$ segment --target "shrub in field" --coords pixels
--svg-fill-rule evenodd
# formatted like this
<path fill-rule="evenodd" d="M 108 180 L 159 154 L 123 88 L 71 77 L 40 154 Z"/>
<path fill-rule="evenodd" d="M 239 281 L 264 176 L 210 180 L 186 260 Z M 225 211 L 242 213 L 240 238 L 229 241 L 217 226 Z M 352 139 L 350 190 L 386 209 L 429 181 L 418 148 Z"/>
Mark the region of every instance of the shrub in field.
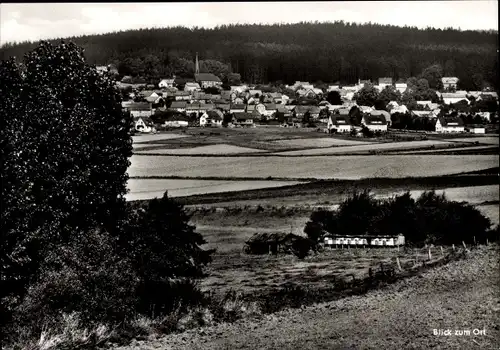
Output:
<path fill-rule="evenodd" d="M 202 268 L 211 261 L 211 251 L 204 250 L 199 246 L 205 243 L 203 237 L 195 231 L 195 227 L 189 224 L 190 217 L 185 212 L 182 205 L 178 204 L 165 193 L 161 199 L 155 198 L 148 202 L 144 208 L 131 210 L 129 221 L 118 241 L 122 256 L 129 256 L 135 269 L 141 281 L 139 291 L 140 311 L 157 315 L 167 313 L 174 309 L 180 300 L 187 303 L 192 303 L 199 299 L 199 292 L 194 284 L 185 278 L 197 277 L 202 275 Z"/>
<path fill-rule="evenodd" d="M 456 244 L 477 242 L 484 243 L 488 237 L 495 237 L 495 234 L 490 231 L 491 221 L 473 206 L 464 202 L 449 201 L 444 195 L 438 195 L 433 191 L 425 192 L 415 201 L 408 192 L 388 200 L 376 201 L 368 191 L 356 192 L 342 203 L 337 211 L 332 212 L 323 210 L 316 211 L 312 213 L 309 221 L 306 225 L 304 231 L 311 239 L 317 242 L 327 233 L 342 235 L 362 235 L 366 234 L 379 235 L 392 235 L 403 234 L 409 244 L 437 243 L 442 244 Z"/>
<path fill-rule="evenodd" d="M 3 164 L 2 179 L 2 206 L 1 223 L 3 234 L 0 246 L 0 258 L 2 266 L 2 283 L 0 287 L 2 300 L 9 298 L 17 303 L 21 300 L 28 284 L 37 273 L 49 245 L 66 242 L 75 230 L 82 230 L 99 225 L 111 231 L 115 226 L 116 221 L 123 218 L 126 188 L 128 159 L 132 152 L 129 117 L 123 115 L 120 102 L 121 98 L 111 79 L 98 73 L 96 69 L 86 64 L 82 50 L 74 45 L 62 43 L 56 47 L 44 42 L 24 57 L 24 65 L 18 64 L 12 60 L 0 63 L 0 113 L 3 123 L 0 139 Z"/>

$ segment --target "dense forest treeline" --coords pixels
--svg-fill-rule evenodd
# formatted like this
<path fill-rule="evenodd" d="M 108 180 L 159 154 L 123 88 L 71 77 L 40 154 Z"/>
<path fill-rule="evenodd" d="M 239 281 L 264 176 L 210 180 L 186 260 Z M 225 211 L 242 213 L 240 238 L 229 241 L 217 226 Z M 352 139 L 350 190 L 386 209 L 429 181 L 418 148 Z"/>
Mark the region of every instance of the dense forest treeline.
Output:
<path fill-rule="evenodd" d="M 100 35 L 92 35 L 70 38 L 78 45 L 83 47 L 89 63 L 101 65 L 114 63 L 122 75 L 145 76 L 151 78 L 166 77 L 173 74 L 182 77 L 191 77 L 194 69 L 194 58 L 197 51 L 201 60 L 207 60 L 201 68 L 210 71 L 212 66 L 223 79 L 228 72 L 239 73 L 243 81 L 254 83 L 282 82 L 291 84 L 295 81 L 355 83 L 360 79 L 376 80 L 380 77 L 392 77 L 395 81 L 418 75 L 423 69 L 437 63 L 442 67 L 444 76 L 456 76 L 460 78 L 461 89 L 475 89 L 473 76 L 480 77 L 496 89 L 498 84 L 498 32 L 488 31 L 463 31 L 452 29 L 422 29 L 374 24 L 356 24 L 339 21 L 331 23 L 311 23 L 260 25 L 224 25 L 213 29 L 176 27 L 157 29 L 130 30 Z M 12 56 L 20 57 L 35 47 L 37 43 L 4 44 L 0 49 L 2 59 Z"/>

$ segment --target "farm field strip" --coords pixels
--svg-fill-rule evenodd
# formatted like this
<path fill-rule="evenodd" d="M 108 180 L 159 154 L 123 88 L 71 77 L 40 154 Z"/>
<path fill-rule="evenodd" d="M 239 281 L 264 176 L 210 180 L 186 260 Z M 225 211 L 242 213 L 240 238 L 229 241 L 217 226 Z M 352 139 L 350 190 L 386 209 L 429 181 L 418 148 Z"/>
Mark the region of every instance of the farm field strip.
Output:
<path fill-rule="evenodd" d="M 471 145 L 467 147 L 456 147 L 443 149 L 429 150 L 424 150 L 402 151 L 396 153 L 398 154 L 414 154 L 427 153 L 432 152 L 433 154 L 436 153 L 443 153 L 459 151 L 468 150 L 479 150 L 494 149 L 495 147 L 494 145 L 482 146 L 477 146 Z"/>
<path fill-rule="evenodd" d="M 127 185 L 129 192 L 125 197 L 127 201 L 149 199 L 157 197 L 162 197 L 164 192 L 167 190 L 170 197 L 175 197 L 218 192 L 236 191 L 293 185 L 301 183 L 297 181 L 241 181 L 213 180 L 161 179 L 129 179 Z"/>
<path fill-rule="evenodd" d="M 161 140 L 166 140 L 173 139 L 190 137 L 190 135 L 184 135 L 172 133 L 162 133 L 160 134 L 152 134 L 136 135 L 132 136 L 133 143 L 142 143 Z"/>
<path fill-rule="evenodd" d="M 218 144 L 216 145 L 212 145 L 195 147 L 191 148 L 172 149 L 168 149 L 162 148 L 163 149 L 146 150 L 140 151 L 140 154 L 156 154 L 179 155 L 217 155 L 236 154 L 249 153 L 266 152 L 263 150 L 257 149 L 237 146 L 226 144 Z"/>
<path fill-rule="evenodd" d="M 468 142 L 473 143 L 478 142 L 482 144 L 500 145 L 499 144 L 499 137 L 496 137 L 486 136 L 484 137 L 476 137 L 458 138 L 448 139 L 449 142 Z"/>
<path fill-rule="evenodd" d="M 269 177 L 282 178 L 353 179 L 383 177 L 393 178 L 406 177 L 435 176 L 480 170 L 499 166 L 499 157 L 495 155 L 452 155 L 444 157 L 439 155 L 398 155 L 356 156 L 280 157 L 267 156 L 227 157 L 193 157 L 159 156 L 146 156 L 134 155 L 130 158 L 131 162 L 128 172 L 130 177 L 146 176 L 212 177 L 222 177 L 235 179 L 249 177 L 265 179 Z"/>
<path fill-rule="evenodd" d="M 329 148 L 317 148 L 305 150 L 288 151 L 272 153 L 274 154 L 285 155 L 322 155 L 347 153 L 369 151 L 375 151 L 405 149 L 416 149 L 433 146 L 445 146 L 451 144 L 447 141 L 435 140 L 424 140 L 422 141 L 410 141 L 396 142 L 372 144 L 367 144 L 352 146 L 348 146 Z"/>
<path fill-rule="evenodd" d="M 330 137 L 326 137 L 322 138 L 306 138 L 300 139 L 278 140 L 272 142 L 282 145 L 301 148 L 300 147 L 308 148 L 309 147 L 324 147 L 341 146 L 358 145 L 377 144 L 378 142 L 355 140 L 341 139 Z"/>

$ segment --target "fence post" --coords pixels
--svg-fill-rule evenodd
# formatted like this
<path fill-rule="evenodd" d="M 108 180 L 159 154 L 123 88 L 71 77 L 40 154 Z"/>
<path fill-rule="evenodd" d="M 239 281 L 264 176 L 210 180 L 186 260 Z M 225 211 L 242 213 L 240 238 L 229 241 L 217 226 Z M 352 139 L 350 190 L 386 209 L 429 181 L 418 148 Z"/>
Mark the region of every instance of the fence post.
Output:
<path fill-rule="evenodd" d="M 455 245 L 453 243 L 452 246 L 453 251 L 455 251 Z"/>
<path fill-rule="evenodd" d="M 402 271 L 402 268 L 400 262 L 399 257 L 396 257 L 396 260 L 399 271 Z"/>
<path fill-rule="evenodd" d="M 432 260 L 431 249 L 429 246 L 428 253 L 428 260 Z"/>
<path fill-rule="evenodd" d="M 476 238 L 477 237 L 473 236 L 474 241 L 474 245 L 476 245 Z"/>
<path fill-rule="evenodd" d="M 486 245 L 489 245 L 489 242 L 487 237 L 486 240 Z"/>
<path fill-rule="evenodd" d="M 440 246 L 442 256 L 444 257 L 444 253 L 443 248 L 444 247 Z"/>
<path fill-rule="evenodd" d="M 462 241 L 463 245 L 465 250 L 467 250 L 467 249 L 466 245 L 464 241 Z"/>

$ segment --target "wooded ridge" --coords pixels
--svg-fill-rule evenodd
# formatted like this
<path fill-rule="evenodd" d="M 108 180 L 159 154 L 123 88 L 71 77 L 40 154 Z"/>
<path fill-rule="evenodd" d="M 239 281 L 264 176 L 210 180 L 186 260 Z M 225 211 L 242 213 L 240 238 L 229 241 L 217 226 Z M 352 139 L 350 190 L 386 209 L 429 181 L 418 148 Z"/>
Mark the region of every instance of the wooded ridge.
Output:
<path fill-rule="evenodd" d="M 355 83 L 360 79 L 376 80 L 381 77 L 392 77 L 394 81 L 417 75 L 429 65 L 441 64 L 444 76 L 457 76 L 460 80 L 460 88 L 474 90 L 476 81 L 482 79 L 497 89 L 498 61 L 498 31 L 462 31 L 454 29 L 422 29 L 374 24 L 356 24 L 339 21 L 330 23 L 309 23 L 262 25 L 224 25 L 212 29 L 179 27 L 133 30 L 97 35 L 90 35 L 68 38 L 85 49 L 86 60 L 90 63 L 100 65 L 115 64 L 121 75 L 143 76 L 149 79 L 165 78 L 174 74 L 180 77 L 192 77 L 194 72 L 194 58 L 198 51 L 201 70 L 209 71 L 224 79 L 229 72 L 239 73 L 243 82 L 262 83 L 274 82 L 291 83 L 295 81 Z M 20 59 L 22 55 L 35 47 L 37 42 L 5 43 L 0 49 L 1 60 L 14 55 Z M 53 39 L 53 43 L 62 39 Z"/>

